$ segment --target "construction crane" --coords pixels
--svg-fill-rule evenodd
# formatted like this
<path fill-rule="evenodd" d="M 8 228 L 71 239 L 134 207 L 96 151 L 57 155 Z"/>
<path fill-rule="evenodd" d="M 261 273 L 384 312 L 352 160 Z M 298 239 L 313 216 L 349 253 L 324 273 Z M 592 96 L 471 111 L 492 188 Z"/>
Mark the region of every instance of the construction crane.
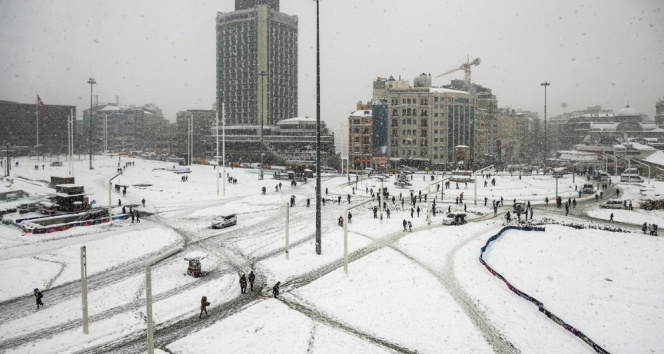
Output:
<path fill-rule="evenodd" d="M 467 58 L 466 63 L 464 63 L 460 66 L 438 75 L 435 77 L 437 78 L 441 77 L 459 70 L 464 70 L 465 74 L 465 80 L 469 85 L 471 81 L 471 66 L 474 65 L 478 66 L 480 63 L 480 58 L 476 58 L 472 61 L 470 61 L 468 55 Z"/>

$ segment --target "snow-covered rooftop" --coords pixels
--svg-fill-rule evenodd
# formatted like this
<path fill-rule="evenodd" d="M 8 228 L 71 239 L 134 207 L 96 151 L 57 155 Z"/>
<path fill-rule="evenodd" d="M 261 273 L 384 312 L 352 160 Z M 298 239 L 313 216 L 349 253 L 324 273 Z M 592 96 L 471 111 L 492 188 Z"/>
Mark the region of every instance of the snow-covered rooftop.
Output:
<path fill-rule="evenodd" d="M 468 95 L 469 93 L 465 91 L 455 90 L 446 88 L 438 87 L 431 87 L 429 91 L 431 93 L 446 93 L 463 94 Z"/>
<path fill-rule="evenodd" d="M 372 110 L 359 110 L 352 113 L 351 114 L 352 117 L 360 117 L 371 116 L 372 114 Z"/>
<path fill-rule="evenodd" d="M 303 122 L 307 122 L 311 123 L 316 122 L 315 118 L 311 118 L 307 116 L 303 117 L 297 117 L 280 120 L 277 124 L 292 123 Z"/>

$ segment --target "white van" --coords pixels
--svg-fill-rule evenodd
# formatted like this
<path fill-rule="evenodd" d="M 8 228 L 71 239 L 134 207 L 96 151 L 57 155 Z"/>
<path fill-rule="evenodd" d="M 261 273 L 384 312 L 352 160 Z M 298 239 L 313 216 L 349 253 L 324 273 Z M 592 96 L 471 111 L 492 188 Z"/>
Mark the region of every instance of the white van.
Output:
<path fill-rule="evenodd" d="M 624 173 L 622 174 L 621 175 L 621 182 L 643 182 L 643 178 L 637 174 L 628 174 Z"/>

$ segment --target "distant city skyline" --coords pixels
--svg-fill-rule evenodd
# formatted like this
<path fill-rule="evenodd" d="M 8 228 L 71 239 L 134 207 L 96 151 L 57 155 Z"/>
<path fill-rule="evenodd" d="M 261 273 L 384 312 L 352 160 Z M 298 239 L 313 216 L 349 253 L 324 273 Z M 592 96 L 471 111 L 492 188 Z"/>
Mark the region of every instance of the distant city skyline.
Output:
<path fill-rule="evenodd" d="M 432 75 L 434 86 L 441 86 L 464 76 L 461 70 L 440 78 L 434 76 L 460 65 L 468 56 L 481 58 L 481 65 L 472 67 L 472 82 L 492 88 L 500 106 L 535 111 L 543 118 L 544 96 L 540 82 L 549 81 L 547 117 L 597 105 L 617 111 L 629 104 L 653 121 L 656 103 L 664 93 L 664 14 L 658 1 L 570 1 L 563 4 L 522 0 L 506 4 L 490 1 L 460 2 L 420 1 L 416 3 L 399 1 L 321 0 L 321 117 L 338 135 L 357 102 L 371 100 L 373 80 L 377 77 L 399 76 L 410 81 L 423 72 Z M 141 105 L 151 103 L 161 108 L 167 120 L 174 121 L 177 112 L 189 109 L 210 109 L 215 101 L 215 19 L 217 12 L 233 12 L 235 0 L 203 1 L 193 6 L 187 3 L 165 3 L 152 0 L 136 2 L 122 0 L 115 2 L 69 0 L 54 2 L 29 1 L 0 3 L 0 99 L 29 104 L 37 91 L 45 104 L 76 105 L 79 115 L 89 104 L 89 76 L 98 80 L 93 90 L 101 102 L 114 102 L 117 94 L 121 104 Z M 281 0 L 280 11 L 298 17 L 298 116 L 315 116 L 315 2 L 306 0 Z"/>

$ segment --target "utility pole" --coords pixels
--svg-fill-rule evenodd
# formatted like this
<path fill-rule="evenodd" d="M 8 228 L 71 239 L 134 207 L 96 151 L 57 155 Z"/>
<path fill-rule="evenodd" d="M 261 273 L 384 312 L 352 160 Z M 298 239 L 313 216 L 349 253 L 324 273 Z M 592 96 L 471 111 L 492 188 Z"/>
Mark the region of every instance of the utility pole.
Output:
<path fill-rule="evenodd" d="M 321 146 L 320 137 L 321 133 L 320 128 L 320 57 L 319 12 L 319 0 L 315 0 L 316 2 L 316 61 L 316 106 L 317 134 L 316 157 L 316 253 L 320 255 L 322 253 L 321 226 L 321 184 L 320 173 L 321 169 L 320 156 L 320 144 Z"/>
<path fill-rule="evenodd" d="M 260 180 L 264 179 L 263 169 L 264 159 L 264 131 L 263 133 L 264 127 L 264 90 L 265 92 L 264 79 L 267 73 L 264 71 L 262 71 L 258 74 L 261 78 L 261 120 L 260 118 L 261 124 L 261 131 L 260 129 L 261 137 L 261 161 L 260 176 Z"/>
<path fill-rule="evenodd" d="M 82 307 L 82 325 L 84 334 L 88 334 L 88 314 L 87 291 L 87 267 L 86 250 L 86 246 L 81 246 L 80 250 L 81 266 L 81 273 Z"/>
<path fill-rule="evenodd" d="M 89 168 L 90 170 L 94 169 L 92 165 L 92 126 L 93 108 L 92 104 L 93 90 L 93 85 L 97 83 L 96 82 L 94 78 L 89 78 L 88 83 L 91 87 L 90 100 L 89 124 Z"/>
<path fill-rule="evenodd" d="M 285 227 L 285 254 L 287 261 L 289 258 L 289 213 L 290 204 L 286 203 Z"/>

